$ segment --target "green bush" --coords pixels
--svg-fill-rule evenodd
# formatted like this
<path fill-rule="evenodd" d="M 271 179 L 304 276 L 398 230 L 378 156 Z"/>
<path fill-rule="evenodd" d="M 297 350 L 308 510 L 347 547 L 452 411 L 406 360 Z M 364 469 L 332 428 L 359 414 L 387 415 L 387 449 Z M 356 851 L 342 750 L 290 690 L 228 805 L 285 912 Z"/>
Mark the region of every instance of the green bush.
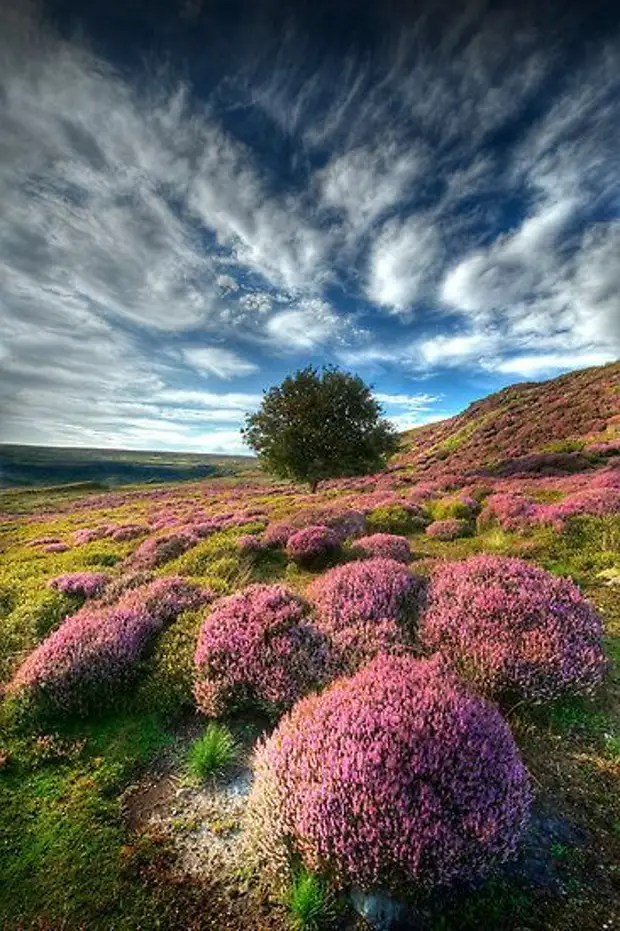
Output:
<path fill-rule="evenodd" d="M 203 620 L 203 611 L 189 611 L 182 614 L 177 620 L 161 634 L 149 659 L 146 672 L 137 694 L 138 706 L 147 710 L 154 710 L 170 715 L 177 715 L 194 706 L 193 692 L 194 666 L 194 654 L 199 630 Z"/>
<path fill-rule="evenodd" d="M 449 519 L 469 519 L 472 514 L 471 507 L 465 502 L 457 498 L 451 498 L 447 497 L 432 502 L 429 506 L 429 511 L 435 521 Z"/>
<path fill-rule="evenodd" d="M 397 534 L 407 534 L 422 530 L 426 523 L 420 514 L 411 511 L 400 505 L 386 505 L 374 509 L 367 517 L 368 528 L 373 531 Z"/>

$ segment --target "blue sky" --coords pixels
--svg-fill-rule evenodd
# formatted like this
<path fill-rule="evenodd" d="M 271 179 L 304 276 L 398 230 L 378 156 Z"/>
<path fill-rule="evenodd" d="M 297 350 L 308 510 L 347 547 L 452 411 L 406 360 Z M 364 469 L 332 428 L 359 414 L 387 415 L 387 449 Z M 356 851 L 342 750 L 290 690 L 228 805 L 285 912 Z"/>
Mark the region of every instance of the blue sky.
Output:
<path fill-rule="evenodd" d="M 246 3 L 191 0 L 179 4 L 5 0 L 0 15 L 0 427 L 4 442 L 229 452 L 243 451 L 238 426 L 266 388 L 303 364 L 335 363 L 357 372 L 373 385 L 388 415 L 402 429 L 456 413 L 472 400 L 515 381 L 536 380 L 620 356 L 620 13 L 600 4 L 403 3 Z"/>

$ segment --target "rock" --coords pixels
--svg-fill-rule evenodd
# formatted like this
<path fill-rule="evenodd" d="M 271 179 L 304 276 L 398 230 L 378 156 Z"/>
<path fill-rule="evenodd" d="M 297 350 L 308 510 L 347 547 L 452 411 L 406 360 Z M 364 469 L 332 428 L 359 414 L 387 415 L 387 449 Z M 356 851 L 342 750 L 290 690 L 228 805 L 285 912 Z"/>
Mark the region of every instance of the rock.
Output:
<path fill-rule="evenodd" d="M 382 893 L 366 893 L 356 888 L 351 891 L 351 899 L 353 906 L 357 913 L 368 921 L 372 928 L 378 931 L 391 931 L 403 922 L 407 912 L 406 905 Z M 406 927 L 411 927 L 413 931 L 413 926 L 408 923 Z"/>

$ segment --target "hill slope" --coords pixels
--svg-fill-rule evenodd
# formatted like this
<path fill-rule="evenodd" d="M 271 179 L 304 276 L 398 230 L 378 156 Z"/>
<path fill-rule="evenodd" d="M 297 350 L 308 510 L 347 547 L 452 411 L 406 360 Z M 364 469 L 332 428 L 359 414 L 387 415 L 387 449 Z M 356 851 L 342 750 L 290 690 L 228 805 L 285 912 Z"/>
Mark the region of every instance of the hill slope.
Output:
<path fill-rule="evenodd" d="M 461 473 L 476 469 L 495 472 L 523 470 L 563 462 L 567 468 L 579 469 L 585 464 L 589 453 L 604 452 L 620 444 L 620 361 L 604 366 L 573 372 L 545 382 L 516 384 L 472 404 L 462 413 L 447 420 L 411 430 L 403 434 L 403 452 L 394 459 L 394 466 L 414 466 L 416 472 L 431 477 L 448 471 Z M 537 462 L 527 461 L 535 456 Z"/>

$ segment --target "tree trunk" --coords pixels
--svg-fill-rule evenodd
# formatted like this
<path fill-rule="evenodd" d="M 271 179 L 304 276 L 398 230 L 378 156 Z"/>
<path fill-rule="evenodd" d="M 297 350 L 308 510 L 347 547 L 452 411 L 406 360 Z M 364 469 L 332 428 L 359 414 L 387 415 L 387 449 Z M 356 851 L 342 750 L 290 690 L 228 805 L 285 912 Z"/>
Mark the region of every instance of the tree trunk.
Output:
<path fill-rule="evenodd" d="M 315 493 L 317 489 L 319 483 L 318 480 L 314 480 L 310 482 L 310 487 L 311 493 Z"/>

